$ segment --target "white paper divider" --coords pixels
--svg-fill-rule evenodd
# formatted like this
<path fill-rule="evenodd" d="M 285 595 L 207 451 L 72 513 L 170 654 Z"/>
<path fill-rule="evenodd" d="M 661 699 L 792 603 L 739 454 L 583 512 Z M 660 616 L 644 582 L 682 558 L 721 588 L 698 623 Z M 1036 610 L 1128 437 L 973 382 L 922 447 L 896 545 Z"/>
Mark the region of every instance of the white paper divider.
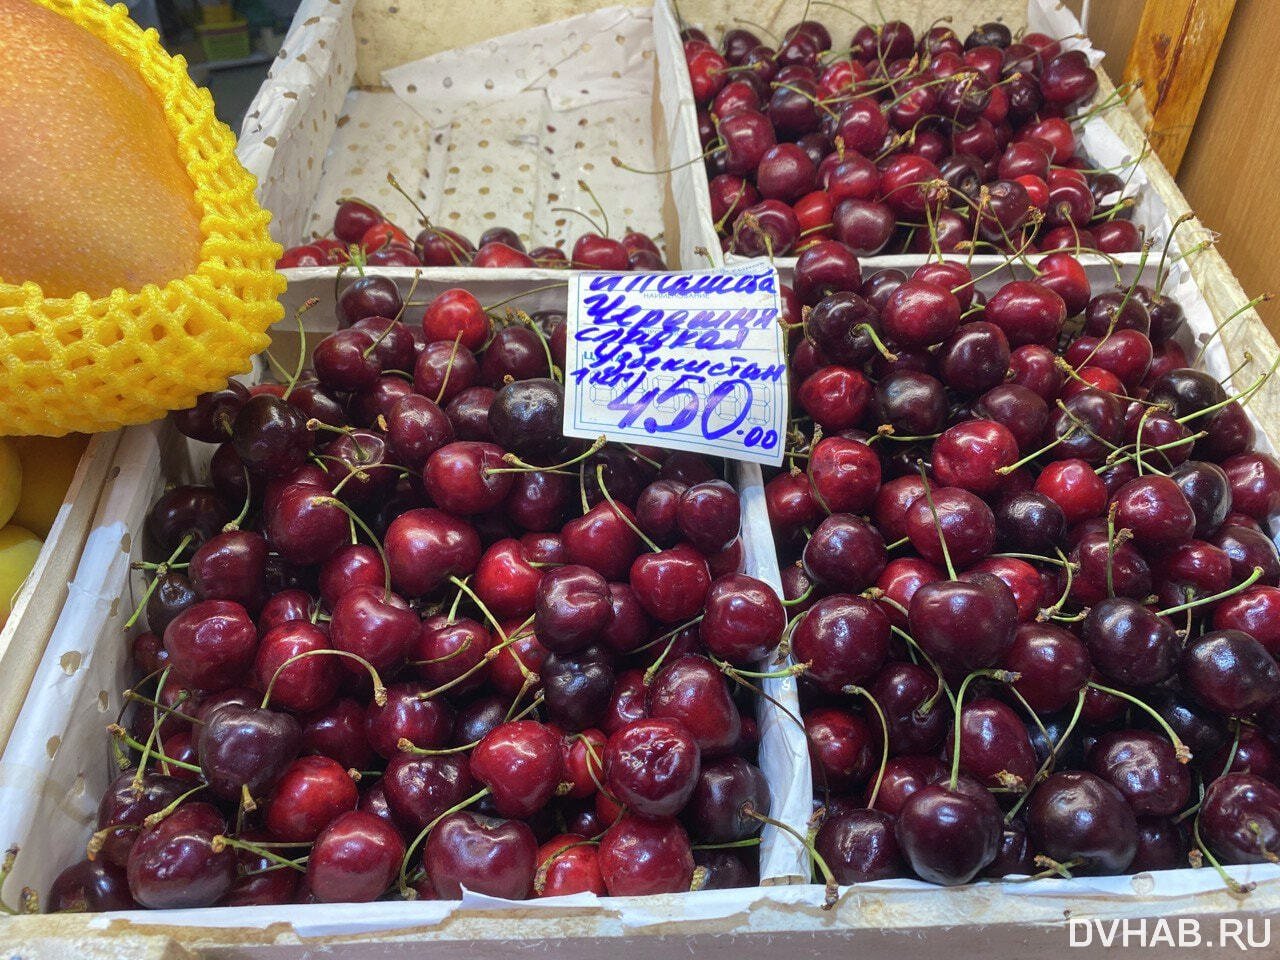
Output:
<path fill-rule="evenodd" d="M 684 131 L 672 137 L 672 165 L 681 164 L 672 174 L 673 192 L 692 201 L 678 205 L 682 237 L 697 238 L 693 245 L 707 249 L 718 264 L 743 259 L 734 253 L 723 254 L 710 211 L 709 186 L 703 162 L 684 163 L 703 152 L 698 135 L 697 112 L 672 0 L 655 0 L 655 35 L 661 84 L 674 81 L 674 88 L 659 87 L 659 96 L 667 109 L 678 109 Z M 1148 184 L 1146 175 L 1109 125 L 1105 112 L 1075 127 L 1080 152 L 1099 169 L 1113 169 L 1127 184 L 1124 196 L 1135 200 L 1133 222 L 1159 243 L 1167 234 L 1169 224 L 1165 203 Z M 1062 40 L 1065 49 L 1081 49 L 1096 68 L 1103 57 L 1082 34 L 1079 22 L 1066 6 L 1057 0 L 1027 0 L 1026 26 Z M 878 268 L 891 259 L 907 267 L 907 272 L 929 259 L 929 254 L 896 253 L 858 258 L 868 268 Z M 990 269 L 1006 259 L 996 254 L 979 254 L 970 259 L 977 268 Z M 822 8 L 812 9 L 796 0 L 794 21 L 805 11 L 811 19 L 824 20 Z M 861 10 L 872 23 L 879 17 L 873 3 L 844 5 Z M 777 257 L 778 268 L 794 268 L 796 257 Z M 1137 263 L 1140 253 L 1117 254 L 1118 262 Z M 1104 263 L 1099 255 L 1085 255 L 1080 258 L 1083 263 Z M 958 21 L 951 26 L 963 37 L 969 25 Z M 924 23 L 931 18 L 920 9 Z M 749 5 L 743 5 L 744 14 L 749 15 Z"/>

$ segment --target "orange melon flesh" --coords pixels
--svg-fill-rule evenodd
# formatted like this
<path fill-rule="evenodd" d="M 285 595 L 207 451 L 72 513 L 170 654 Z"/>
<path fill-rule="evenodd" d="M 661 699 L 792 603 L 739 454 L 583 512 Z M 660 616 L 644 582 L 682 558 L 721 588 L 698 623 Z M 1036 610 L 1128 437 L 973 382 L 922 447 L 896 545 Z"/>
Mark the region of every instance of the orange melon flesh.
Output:
<path fill-rule="evenodd" d="M 161 106 L 141 76 L 102 41 L 72 21 L 29 0 L 0 0 L 0 169 L 5 177 L 0 199 L 0 280 L 12 284 L 38 282 L 46 297 L 67 297 L 82 291 L 96 298 L 121 287 L 130 292 L 191 274 L 199 263 L 202 237 L 194 189 Z"/>

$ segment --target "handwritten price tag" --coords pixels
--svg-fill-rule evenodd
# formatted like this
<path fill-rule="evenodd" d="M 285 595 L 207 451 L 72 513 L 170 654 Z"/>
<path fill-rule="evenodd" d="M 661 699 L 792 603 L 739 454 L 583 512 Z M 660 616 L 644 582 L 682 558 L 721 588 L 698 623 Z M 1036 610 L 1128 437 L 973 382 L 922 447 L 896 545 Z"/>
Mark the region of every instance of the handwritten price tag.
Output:
<path fill-rule="evenodd" d="M 755 259 L 714 271 L 658 273 L 579 273 L 571 275 L 567 318 L 565 435 L 583 438 L 598 437 L 780 466 L 784 450 L 788 388 L 777 272 L 769 262 Z"/>

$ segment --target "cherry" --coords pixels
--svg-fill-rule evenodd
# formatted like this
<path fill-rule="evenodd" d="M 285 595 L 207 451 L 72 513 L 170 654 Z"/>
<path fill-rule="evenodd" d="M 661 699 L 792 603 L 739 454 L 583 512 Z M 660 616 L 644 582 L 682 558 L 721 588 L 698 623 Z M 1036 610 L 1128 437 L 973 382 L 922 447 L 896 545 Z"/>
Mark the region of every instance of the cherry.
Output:
<path fill-rule="evenodd" d="M 1105 531 L 1085 534 L 1069 555 L 1069 560 L 1079 565 L 1071 587 L 1071 598 L 1083 604 L 1096 603 L 1113 594 L 1133 599 L 1144 598 L 1151 593 L 1152 577 L 1148 564 L 1131 543 L 1109 544 Z"/>
<path fill-rule="evenodd" d="M 992 493 L 1004 483 L 1004 471 L 1017 461 L 1019 454 L 1018 445 L 1012 433 L 1002 425 L 990 420 L 972 420 L 952 427 L 942 433 L 934 442 L 932 468 L 937 481 L 948 487 L 957 487 L 977 493 Z"/>
<path fill-rule="evenodd" d="M 1181 674 L 1185 684 L 1198 700 L 1206 706 L 1221 713 L 1236 716 L 1248 716 L 1272 704 L 1280 694 L 1280 668 L 1262 644 L 1248 634 L 1235 630 L 1220 630 L 1205 634 L 1187 646 L 1182 656 Z"/>
<path fill-rule="evenodd" d="M 448 815 L 438 823 L 428 836 L 422 858 L 424 868 L 439 899 L 457 900 L 462 896 L 462 888 L 489 896 L 515 900 L 526 899 L 532 891 L 537 864 L 538 845 L 532 830 L 523 822 L 516 820 L 500 820 L 464 811 Z"/>
<path fill-rule="evenodd" d="M 906 346 L 928 346 L 942 342 L 954 332 L 960 323 L 960 304 L 948 289 L 927 280 L 910 279 L 903 283 L 890 295 L 880 318 L 885 334 L 896 343 Z"/>
<path fill-rule="evenodd" d="M 837 595 L 817 601 L 803 616 L 792 635 L 792 648 L 795 661 L 807 664 L 805 677 L 829 693 L 841 693 L 846 686 L 864 684 L 879 671 L 889 652 L 890 621 L 877 603 L 855 596 Z"/>
<path fill-rule="evenodd" d="M 689 486 L 681 495 L 676 508 L 677 525 L 681 533 L 697 550 L 708 555 L 720 552 L 738 535 L 741 517 L 739 497 L 732 486 L 724 481 L 714 480 Z"/>
<path fill-rule="evenodd" d="M 943 885 L 966 884 L 981 870 L 994 860 L 1001 846 L 1002 822 L 999 808 L 989 792 L 970 777 L 961 776 L 948 785 L 938 783 L 923 786 L 908 797 L 902 807 L 895 825 L 895 835 L 903 855 L 915 873 L 927 881 Z"/>
<path fill-rule="evenodd" d="M 952 487 L 935 487 L 931 492 L 933 507 L 926 496 L 916 497 L 906 509 L 905 528 L 913 546 L 922 557 L 934 564 L 941 564 L 948 552 L 953 562 L 963 568 L 991 553 L 995 540 L 995 519 L 990 507 L 969 491 Z"/>
<path fill-rule="evenodd" d="M 491 241 L 480 245 L 471 261 L 471 266 L 482 268 L 496 268 L 519 269 L 532 268 L 536 266 L 534 259 L 520 250 L 498 241 Z"/>
<path fill-rule="evenodd" d="M 171 621 L 164 631 L 164 645 L 173 678 L 178 684 L 209 690 L 222 690 L 234 685 L 252 662 L 257 643 L 257 632 L 245 608 L 235 602 L 220 600 L 205 600 L 190 606 Z"/>
<path fill-rule="evenodd" d="M 742 728 L 742 719 L 732 699 L 723 674 L 711 661 L 702 656 L 687 654 L 670 661 L 656 674 L 648 688 L 645 708 L 650 718 L 678 721 L 692 737 L 703 759 L 710 759 L 733 751 L 738 745 Z"/>
<path fill-rule="evenodd" d="M 1242 773 L 1229 773 L 1210 783 L 1202 802 L 1199 817 L 1199 828 L 1206 842 L 1219 859 L 1226 863 L 1267 863 L 1280 840 L 1280 826 L 1275 811 L 1280 808 L 1280 788 L 1254 775 Z"/>
<path fill-rule="evenodd" d="M 306 888 L 319 902 L 370 902 L 379 898 L 394 880 L 406 851 L 403 839 L 394 827 L 374 814 L 361 810 L 351 810 L 336 817 L 317 836 L 307 863 Z"/>
<path fill-rule="evenodd" d="M 836 707 L 821 707 L 809 711 L 803 718 L 815 786 L 828 791 L 848 792 L 863 784 L 874 770 L 875 763 L 873 749 L 876 737 L 870 726 L 861 716 Z"/>
<path fill-rule="evenodd" d="M 538 866 L 534 881 L 534 894 L 540 897 L 562 896 L 578 893 L 590 893 L 600 896 L 606 895 L 606 891 L 600 869 L 597 848 L 583 835 L 572 833 L 560 833 L 545 842 L 538 849 L 536 858 Z"/>
<path fill-rule="evenodd" d="M 555 793 L 563 774 L 563 760 L 557 736 L 546 726 L 530 719 L 505 723 L 488 733 L 472 752 L 470 760 L 472 777 L 489 789 L 498 813 L 508 818 L 528 818 L 543 807 Z"/>
<path fill-rule="evenodd" d="M 356 808 L 359 797 L 358 791 L 348 772 L 336 761 L 324 756 L 304 756 L 296 759 L 284 770 L 274 788 L 265 815 L 265 823 L 272 836 L 281 841 L 292 842 L 310 842 L 340 815 Z"/>
<path fill-rule="evenodd" d="M 750 664 L 762 660 L 776 647 L 786 625 L 786 613 L 778 596 L 768 584 L 743 574 L 732 573 L 716 578 L 707 594 L 703 619 L 699 626 L 699 636 L 712 654 L 735 664 Z M 615 621 L 618 610 L 615 598 Z"/>
<path fill-rule="evenodd" d="M 507 495 L 513 483 L 512 474 L 500 470 L 505 465 L 503 448 L 494 444 L 471 441 L 455 441 L 437 449 L 428 457 L 423 473 L 423 483 L 428 494 L 440 508 L 455 515 L 463 515 L 487 512 L 497 507 Z"/>
<path fill-rule="evenodd" d="M 474 570 L 481 556 L 481 546 L 478 535 L 470 525 L 440 510 L 424 508 L 407 511 L 392 521 L 385 534 L 384 547 L 394 589 L 410 596 L 423 596 L 434 591 L 451 576 L 465 576 Z"/>
<path fill-rule="evenodd" d="M 1004 332 L 1011 347 L 1015 348 L 1030 344 L 1051 346 L 1055 344 L 1067 316 L 1067 307 L 1062 297 L 1049 286 L 1032 281 L 1015 280 L 1005 284 L 989 300 L 985 308 L 985 318 Z"/>
<path fill-rule="evenodd" d="M 420 683 L 405 682 L 393 684 L 386 689 L 386 701 L 383 705 L 376 702 L 367 705 L 364 723 L 367 741 L 377 753 L 385 758 L 394 757 L 400 750 L 409 748 L 436 749 L 446 746 L 450 741 L 454 721 L 453 710 L 438 698 L 422 699 L 429 688 Z"/>
<path fill-rule="evenodd" d="M 1273 513 L 1280 512 L 1280 465 L 1268 455 L 1256 452 L 1245 452 L 1224 460 L 1222 466 L 1230 485 L 1232 508 L 1261 522 L 1266 522 Z"/>
<path fill-rule="evenodd" d="M 380 590 L 365 589 L 345 593 L 331 611 L 330 637 L 333 648 L 360 657 L 379 671 L 392 671 L 400 666 L 419 630 L 418 620 L 402 599 L 394 594 L 386 595 Z M 361 675 L 367 669 L 362 663 L 350 657 L 342 657 L 342 665 L 350 674 Z"/>
<path fill-rule="evenodd" d="M 894 818 L 882 811 L 866 809 L 841 809 L 827 814 L 814 840 L 815 849 L 829 867 L 838 883 L 850 884 L 906 876 L 907 870 L 895 834 Z"/>
<path fill-rule="evenodd" d="M 861 286 L 861 273 L 855 252 L 844 243 L 833 240 L 819 240 L 801 253 L 797 260 L 793 281 L 795 292 L 803 304 L 812 306 L 833 293 L 855 291 Z"/>
<path fill-rule="evenodd" d="M 1151 476 L 1138 478 L 1124 485 L 1115 496 L 1117 526 L 1130 530 L 1139 547 L 1155 548 L 1168 547 L 1190 538 L 1195 531 L 1196 518 L 1186 498 L 1177 484 L 1168 477 Z"/>
<path fill-rule="evenodd" d="M 693 835 L 708 843 L 730 843 L 758 835 L 763 824 L 758 816 L 750 816 L 749 811 L 766 817 L 770 809 L 770 794 L 767 781 L 761 770 L 740 757 L 725 757 L 703 765 L 684 815 L 685 822 Z"/>
<path fill-rule="evenodd" d="M 1185 765 L 1179 761 L 1174 748 L 1166 737 L 1144 730 L 1124 730 L 1105 733 L 1091 747 L 1088 754 L 1089 769 L 1118 790 L 1135 814 L 1151 816 L 1172 816 L 1186 807 L 1191 793 L 1191 776 Z"/>
<path fill-rule="evenodd" d="M 924 584 L 912 596 L 908 611 L 910 632 L 923 650 L 947 671 L 961 674 L 993 666 L 1004 658 L 1012 645 L 1017 624 L 1017 608 L 1012 592 L 1001 580 L 988 574 L 977 574 L 967 581 L 947 580 Z"/>
<path fill-rule="evenodd" d="M 1251 636 L 1260 643 L 1273 658 L 1280 653 L 1280 591 L 1276 587 L 1255 585 L 1233 596 L 1223 599 L 1214 607 L 1212 624 L 1215 631 L 1241 631 Z"/>
<path fill-rule="evenodd" d="M 872 394 L 872 387 L 860 371 L 840 366 L 826 366 L 815 372 L 803 381 L 797 395 L 801 407 L 826 431 L 838 432 L 856 426 L 860 421 Z"/>
<path fill-rule="evenodd" d="M 1137 844 L 1137 822 L 1123 795 L 1110 783 L 1091 773 L 1079 771 L 1053 773 L 1035 789 L 1027 805 L 1027 822 L 1029 835 L 1035 847 L 1060 863 L 1076 862 L 1079 872 L 1107 874 L 1124 873 L 1135 855 Z"/>
<path fill-rule="evenodd" d="M 127 869 L 129 893 L 139 905 L 152 909 L 172 909 L 213 906 L 231 889 L 236 873 L 236 858 L 232 849 L 215 849 L 214 840 L 226 831 L 226 822 L 216 808 L 207 803 L 192 802 L 183 805 L 151 828 L 144 828 L 130 851 Z"/>
<path fill-rule="evenodd" d="M 1091 663 L 1087 647 L 1078 637 L 1050 623 L 1021 623 L 1016 630 L 1013 643 L 1001 663 L 1004 668 L 1019 675 L 1013 686 L 1037 713 L 1049 714 L 1064 708 L 1074 702 L 1091 677 Z"/>
<path fill-rule="evenodd" d="M 978 698 L 961 707 L 959 726 L 960 744 L 960 768 L 991 788 L 1010 787 L 1026 791 L 1032 785 L 1039 764 L 1026 728 L 1012 708 L 1000 701 L 990 698 Z M 949 735 L 944 741 L 945 755 L 950 755 L 952 739 Z"/>
<path fill-rule="evenodd" d="M 390 758 L 381 781 L 388 806 L 397 823 L 408 831 L 419 831 L 451 808 L 463 802 L 475 789 L 466 756 L 462 754 L 450 754 L 434 756 L 416 756 L 404 751 Z"/>
<path fill-rule="evenodd" d="M 291 715 L 256 707 L 228 703 L 206 714 L 198 735 L 197 748 L 201 770 L 212 792 L 223 799 L 238 800 L 260 796 L 280 777 L 285 765 L 298 754 L 301 744 L 301 727 Z"/>
<path fill-rule="evenodd" d="M 307 619 L 285 621 L 262 635 L 255 655 L 253 670 L 258 686 L 265 690 L 271 685 L 273 703 L 292 711 L 305 712 L 319 709 L 329 703 L 337 691 L 340 678 L 339 668 L 333 656 L 310 655 L 294 660 L 301 655 L 329 649 L 329 638 L 325 631 Z"/>
<path fill-rule="evenodd" d="M 702 609 L 711 584 L 711 576 L 705 559 L 692 547 L 686 544 L 679 544 L 671 549 L 641 555 L 633 562 L 630 573 L 630 584 L 640 604 L 649 615 L 663 623 L 678 623 L 693 617 Z"/>
<path fill-rule="evenodd" d="M 1280 562 L 1274 544 L 1259 530 L 1231 523 L 1225 523 L 1211 538 L 1210 542 L 1227 554 L 1232 566 L 1232 584 L 1238 584 L 1252 575 L 1254 569 L 1261 569 L 1263 573 L 1258 582 L 1268 585 L 1280 584 Z"/>
<path fill-rule="evenodd" d="M 1135 872 L 1147 872 L 1156 870 L 1184 868 L 1188 862 L 1189 842 L 1185 827 L 1169 818 L 1139 817 L 1138 824 L 1137 850 L 1128 870 Z"/>
<path fill-rule="evenodd" d="M 982 393 L 1002 383 L 1009 368 L 1010 352 L 1008 341 L 1000 327 L 984 321 L 975 321 L 961 326 L 945 340 L 940 353 L 939 373 L 946 385 L 959 392 L 968 395 Z"/>
<path fill-rule="evenodd" d="M 426 345 L 418 355 L 413 371 L 413 390 L 439 403 L 446 403 L 463 391 L 477 384 L 480 377 L 480 367 L 471 351 L 451 341 L 436 341 Z"/>
<path fill-rule="evenodd" d="M 818 526 L 804 548 L 803 560 L 806 571 L 817 581 L 834 589 L 855 592 L 863 590 L 873 583 L 883 570 L 887 561 L 884 540 L 875 528 L 856 515 L 841 513 L 829 516 Z"/>
<path fill-rule="evenodd" d="M 303 749 L 307 752 L 330 757 L 335 760 L 345 769 L 365 769 L 372 763 L 373 753 L 364 734 L 364 707 L 352 699 L 344 697 L 331 701 L 323 708 L 302 718 L 303 727 L 302 734 Z M 303 663 L 336 659 L 324 657 L 313 657 L 298 662 Z"/>
<path fill-rule="evenodd" d="M 1168 620 L 1136 602 L 1124 597 L 1103 598 L 1091 608 L 1082 625 L 1082 637 L 1088 647 L 1092 662 L 1103 675 L 1125 685 L 1147 686 L 1167 680 L 1176 671 L 1179 653 L 1178 639 Z"/>
<path fill-rule="evenodd" d="M 612 734 L 605 749 L 605 783 L 611 794 L 637 814 L 653 818 L 673 816 L 685 807 L 697 783 L 700 766 L 700 752 L 690 733 L 680 722 L 671 719 L 647 718 L 631 722 Z"/>
<path fill-rule="evenodd" d="M 1042 398 L 1029 388 L 1014 383 L 1003 383 L 985 391 L 974 406 L 974 413 L 999 424 L 1008 429 L 1015 439 L 1020 454 L 1026 455 L 1036 451 L 1049 420 L 1048 406 Z"/>
<path fill-rule="evenodd" d="M 420 231 L 414 242 L 414 247 L 423 266 L 448 267 L 468 265 L 475 253 L 475 246 L 466 238 L 454 231 L 444 228 L 429 226 Z"/>
<path fill-rule="evenodd" d="M 677 821 L 667 818 L 649 819 L 627 814 L 610 826 L 601 839 L 599 849 L 599 867 L 609 896 L 639 896 L 660 893 L 687 892 L 693 879 L 694 859 L 687 834 Z"/>
<path fill-rule="evenodd" d="M 452 425 L 442 410 L 432 400 L 418 394 L 410 394 L 396 400 L 387 419 L 388 425 L 386 440 L 388 448 L 396 461 L 413 470 L 421 470 L 431 454 L 454 439 Z"/>
<path fill-rule="evenodd" d="M 607 581 L 597 572 L 585 566 L 570 564 L 546 572 L 538 583 L 535 599 L 535 626 L 539 639 L 552 650 L 567 653 L 581 648 L 593 641 L 598 633 L 607 626 L 612 616 L 612 598 Z"/>
<path fill-rule="evenodd" d="M 99 802 L 97 820 L 98 831 L 93 842 L 97 847 L 97 856 L 120 868 L 127 866 L 130 851 L 139 835 L 145 818 L 160 811 L 176 800 L 186 789 L 180 780 L 150 772 L 143 774 L 139 781 L 137 769 L 126 769 L 114 779 Z M 100 872 L 92 874 L 93 881 L 107 882 L 112 878 Z M 135 781 L 141 787 L 135 791 Z"/>
<path fill-rule="evenodd" d="M 357 278 L 344 287 L 337 300 L 336 311 L 339 327 L 346 328 L 367 317 L 396 317 L 401 313 L 403 302 L 394 280 L 387 277 L 367 275 Z"/>
<path fill-rule="evenodd" d="M 199 546 L 191 558 L 188 573 L 191 583 L 203 599 L 233 601 L 248 609 L 258 609 L 265 599 L 262 595 L 268 548 L 263 536 L 247 531 L 233 530 L 216 535 Z"/>
<path fill-rule="evenodd" d="M 101 859 L 93 860 L 84 859 L 62 870 L 51 884 L 44 906 L 48 913 L 76 912 L 98 912 L 135 909 L 137 905 L 130 893 L 126 872 L 121 866 Z"/>
<path fill-rule="evenodd" d="M 615 271 L 627 271 L 630 267 L 628 253 L 621 241 L 605 237 L 595 233 L 586 233 L 577 239 L 572 249 L 570 259 L 574 266 L 581 269 Z"/>
<path fill-rule="evenodd" d="M 792 208 L 779 200 L 766 199 L 745 209 L 735 221 L 733 233 L 733 248 L 735 252 L 747 257 L 770 256 L 785 256 L 794 246 L 799 233 L 799 223 Z M 726 120 L 726 124 L 749 114 L 739 114 Z"/>
<path fill-rule="evenodd" d="M 422 328 L 427 341 L 447 341 L 451 343 L 456 339 L 461 346 L 473 351 L 479 349 L 488 340 L 492 327 L 489 317 L 473 294 L 458 287 L 440 293 L 427 306 L 422 318 Z"/>

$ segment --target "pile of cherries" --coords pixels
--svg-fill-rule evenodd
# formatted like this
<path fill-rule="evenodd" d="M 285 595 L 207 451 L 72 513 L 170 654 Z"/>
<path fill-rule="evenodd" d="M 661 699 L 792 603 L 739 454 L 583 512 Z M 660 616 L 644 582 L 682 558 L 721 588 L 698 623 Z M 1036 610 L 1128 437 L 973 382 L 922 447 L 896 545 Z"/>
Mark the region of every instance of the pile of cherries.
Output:
<path fill-rule="evenodd" d="M 1138 251 L 1142 237 L 1130 220 L 1131 202 L 1118 198 L 1124 184 L 1114 172 L 1093 170 L 1079 153 L 1073 123 L 1097 90 L 1097 76 L 1081 50 L 1066 50 L 1049 36 L 1029 32 L 1016 41 L 1003 23 L 984 23 L 962 40 L 948 25 L 935 25 L 918 38 L 901 20 L 860 27 L 846 49 L 834 50 L 829 30 L 809 19 L 789 27 L 774 49 L 744 27 L 726 31 L 718 51 L 700 29 L 682 31 L 709 181 L 712 214 L 725 249 L 746 256 L 782 256 L 833 240 L 855 255 L 898 252 L 1094 250 L 1109 254 Z"/>
<path fill-rule="evenodd" d="M 1056 252 L 1038 260 L 1029 279 L 1012 279 L 983 297 L 964 261 L 928 262 L 913 272 L 817 272 L 801 256 L 789 302 L 793 401 L 787 465 L 766 482 L 766 499 L 792 613 L 786 640 L 802 673 L 802 703 L 820 812 L 815 848 L 840 884 L 913 875 L 944 885 L 1012 875 L 1117 874 L 1178 867 L 1275 861 L 1280 850 L 1280 557 L 1262 526 L 1280 510 L 1280 463 L 1253 448 L 1254 430 L 1243 406 L 1272 371 L 1235 397 L 1187 356 L 1185 318 L 1176 300 L 1136 280 L 1097 290 L 1075 257 Z"/>
<path fill-rule="evenodd" d="M 498 317 L 464 289 L 441 292 L 411 327 L 400 291 L 387 278 L 361 277 L 347 284 L 338 301 L 338 329 L 314 347 L 311 371 L 248 390 L 233 381 L 172 418 L 183 435 L 214 445 L 208 485 L 173 487 L 153 505 L 146 524 L 151 582 L 142 604 L 148 628 L 131 641 L 139 678 L 125 697 L 130 711 L 109 727 L 120 772 L 103 797 L 87 858 L 66 868 L 49 891 L 48 909 L 168 908 L 411 897 L 457 899 L 466 890 L 513 899 L 567 894 L 634 895 L 756 884 L 759 830 L 769 817 L 770 791 L 757 765 L 752 668 L 775 649 L 787 620 L 779 597 L 763 583 L 742 574 L 739 495 L 702 456 L 563 438 L 563 313 Z"/>
<path fill-rule="evenodd" d="M 518 233 L 508 227 L 492 227 L 484 231 L 475 244 L 458 232 L 427 223 L 413 239 L 372 205 L 358 200 L 346 200 L 339 204 L 333 223 L 333 236 L 318 239 L 286 249 L 277 264 L 278 269 L 350 264 L 353 250 L 362 263 L 375 266 L 580 269 L 610 271 L 664 271 L 668 268 L 655 241 L 644 233 L 628 229 L 620 240 L 608 236 L 608 223 L 578 237 L 568 255 L 560 247 L 544 245 L 527 250 Z"/>

